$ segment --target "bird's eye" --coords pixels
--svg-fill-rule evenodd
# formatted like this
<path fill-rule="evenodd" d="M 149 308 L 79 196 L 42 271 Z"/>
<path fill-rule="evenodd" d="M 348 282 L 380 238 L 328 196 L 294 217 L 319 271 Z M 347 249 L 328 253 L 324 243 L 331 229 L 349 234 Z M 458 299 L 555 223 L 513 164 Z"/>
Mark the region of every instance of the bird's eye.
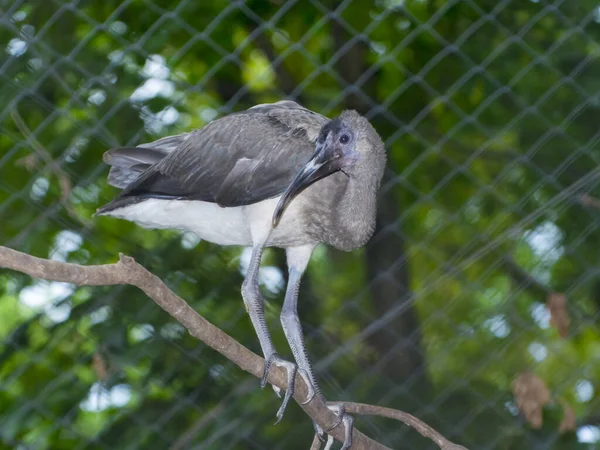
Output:
<path fill-rule="evenodd" d="M 340 136 L 339 141 L 342 144 L 347 144 L 350 140 L 350 139 L 349 135 L 345 134 L 344 134 Z"/>

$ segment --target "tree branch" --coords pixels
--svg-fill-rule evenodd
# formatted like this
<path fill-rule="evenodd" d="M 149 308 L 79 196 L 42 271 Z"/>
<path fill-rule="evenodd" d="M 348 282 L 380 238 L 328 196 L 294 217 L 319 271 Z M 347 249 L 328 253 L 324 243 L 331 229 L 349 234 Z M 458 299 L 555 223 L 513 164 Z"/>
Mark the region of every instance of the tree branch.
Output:
<path fill-rule="evenodd" d="M 431 427 L 419 419 L 408 413 L 398 410 L 378 406 L 359 403 L 343 402 L 346 412 L 363 415 L 374 415 L 388 418 L 400 421 L 413 428 L 423 436 L 430 439 L 439 446 L 441 450 L 468 450 L 464 447 L 453 443 Z"/>
<path fill-rule="evenodd" d="M 137 263 L 133 258 L 120 254 L 119 262 L 112 264 L 85 266 L 38 258 L 0 245 L 0 268 L 8 268 L 38 278 L 69 283 L 77 285 L 102 286 L 123 284 L 136 286 L 186 328 L 192 336 L 197 338 L 227 358 L 239 367 L 258 378 L 262 377 L 264 366 L 264 359 L 252 352 L 201 316 L 182 299 L 167 287 L 162 280 Z M 423 435 L 430 438 L 439 445 L 442 450 L 457 450 L 465 448 L 450 443 L 437 432 L 409 414 L 394 410 L 361 404 L 345 403 L 347 411 L 363 414 L 374 414 L 398 419 L 413 427 Z M 308 391 L 303 379 L 297 375 L 294 398 L 306 413 L 312 419 L 324 429 L 328 429 L 336 420 L 335 414 L 316 396 L 306 405 L 300 404 L 306 399 Z M 353 450 L 389 450 L 388 448 L 364 435 L 355 427 L 353 437 Z M 274 366 L 269 373 L 268 382 L 281 389 L 287 389 L 286 375 L 284 369 Z M 342 443 L 345 431 L 339 426 L 329 432 L 333 437 Z M 313 449 L 317 445 L 313 442 Z"/>

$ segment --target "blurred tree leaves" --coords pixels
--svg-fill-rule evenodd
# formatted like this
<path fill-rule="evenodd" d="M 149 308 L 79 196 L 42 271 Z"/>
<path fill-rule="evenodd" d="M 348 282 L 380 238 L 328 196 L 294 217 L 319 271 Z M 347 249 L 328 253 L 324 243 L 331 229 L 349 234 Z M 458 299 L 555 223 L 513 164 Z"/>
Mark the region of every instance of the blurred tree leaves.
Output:
<path fill-rule="evenodd" d="M 289 96 L 328 116 L 350 106 L 367 115 L 387 142 L 390 169 L 382 189 L 380 228 L 367 250 L 346 254 L 318 248 L 305 281 L 300 315 L 327 397 L 379 404 L 409 410 L 468 448 L 511 449 L 594 449 L 598 444 L 579 443 L 571 425 L 598 415 L 599 337 L 597 325 L 598 212 L 581 194 L 600 197 L 594 176 L 568 195 L 567 188 L 584 179 L 598 164 L 597 113 L 599 26 L 597 4 L 588 0 L 576 2 L 526 1 L 318 1 L 178 2 L 153 0 L 1 2 L 0 165 L 0 242 L 35 255 L 86 264 L 114 262 L 119 252 L 131 255 L 161 277 L 203 315 L 255 351 L 259 346 L 239 296 L 243 255 L 236 248 L 221 248 L 175 232 L 146 230 L 113 218 L 92 218 L 94 210 L 117 192 L 106 184 L 102 153 L 112 146 L 129 145 L 202 126 L 219 115 Z M 292 406 L 281 424 L 272 428 L 278 398 L 190 336 L 139 292 L 129 287 L 71 289 L 4 272 L 0 277 L 0 447 L 47 449 L 106 448 L 203 448 L 306 448 L 312 432 L 310 421 Z M 511 391 L 512 381 L 529 371 L 544 383 L 557 401 L 543 408 L 542 428 L 533 430 L 520 415 Z M 19 164 L 34 151 L 9 113 L 17 109 L 35 139 L 70 178 L 72 214 L 60 203 L 61 189 L 47 163 Z M 357 423 L 365 432 L 394 448 L 435 448 L 412 431 L 378 419 L 360 418 Z M 290 356 L 277 319 L 282 294 L 280 284 L 265 278 L 269 318 L 280 353 Z M 558 318 L 546 306 L 549 291 L 569 299 L 561 314 L 572 322 L 566 340 L 550 324 Z M 281 261 L 271 253 L 266 256 L 271 276 L 280 277 Z M 599 428 L 579 428 L 579 435 L 598 441 Z M 564 402 L 569 405 L 569 427 L 564 426 Z M 73 232 L 74 245 L 65 243 L 65 231 Z"/>

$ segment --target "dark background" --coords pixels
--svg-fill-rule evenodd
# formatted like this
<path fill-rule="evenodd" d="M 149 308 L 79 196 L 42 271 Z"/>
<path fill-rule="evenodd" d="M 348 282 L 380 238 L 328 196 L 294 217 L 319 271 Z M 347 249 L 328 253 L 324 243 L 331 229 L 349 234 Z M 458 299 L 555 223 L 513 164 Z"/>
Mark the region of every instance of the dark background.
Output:
<path fill-rule="evenodd" d="M 600 449 L 600 340 L 598 309 L 600 302 L 600 209 L 599 168 L 600 8 L 596 1 L 495 0 L 263 1 L 130 0 L 46 1 L 0 0 L 0 243 L 39 256 L 85 264 L 113 263 L 123 251 L 158 275 L 208 319 L 256 352 L 260 348 L 240 297 L 240 286 L 248 254 L 237 248 L 222 248 L 178 232 L 146 230 L 114 218 L 92 218 L 94 210 L 118 192 L 107 184 L 102 154 L 107 148 L 135 144 L 200 127 L 219 115 L 287 97 L 328 116 L 353 107 L 369 118 L 386 141 L 390 167 L 381 190 L 378 231 L 365 249 L 345 254 L 323 247 L 316 250 L 302 287 L 300 314 L 326 398 L 376 404 L 410 411 L 469 449 Z M 0 449 L 307 449 L 313 436 L 310 420 L 293 404 L 280 424 L 272 426 L 279 401 L 272 391 L 196 340 L 140 292 L 131 287 L 81 288 L 36 280 L 4 270 L 0 274 Z M 262 278 L 268 302 L 267 316 L 281 354 L 290 357 L 278 319 L 286 274 L 282 251 L 270 250 L 265 257 Z M 361 416 L 356 423 L 364 433 L 396 449 L 431 449 L 435 446 L 401 423 Z M 526 416 L 518 413 L 519 403 L 531 407 Z"/>

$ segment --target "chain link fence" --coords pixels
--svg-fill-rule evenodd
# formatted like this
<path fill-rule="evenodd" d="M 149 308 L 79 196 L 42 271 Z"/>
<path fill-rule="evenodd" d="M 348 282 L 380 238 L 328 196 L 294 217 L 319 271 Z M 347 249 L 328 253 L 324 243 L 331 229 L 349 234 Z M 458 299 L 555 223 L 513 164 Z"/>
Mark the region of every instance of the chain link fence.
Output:
<path fill-rule="evenodd" d="M 117 194 L 107 183 L 102 153 L 109 148 L 134 145 L 203 126 L 218 116 L 287 97 L 331 118 L 345 108 L 356 109 L 370 120 L 386 142 L 389 166 L 380 193 L 377 231 L 365 249 L 348 254 L 318 247 L 302 285 L 299 313 L 325 397 L 398 408 L 420 417 L 452 440 L 472 449 L 600 449 L 599 281 L 600 215 L 598 110 L 600 86 L 600 5 L 591 1 L 499 0 L 348 0 L 194 1 L 190 0 L 46 1 L 4 0 L 0 6 L 0 244 L 43 257 L 83 264 L 114 263 L 119 252 L 133 256 L 213 323 L 254 351 L 260 348 L 241 300 L 240 284 L 250 254 L 240 248 L 222 248 L 177 231 L 145 230 L 117 219 L 93 217 L 94 210 Z M 129 287 L 81 288 L 1 271 L 0 276 L 0 449 L 289 449 L 310 447 L 312 423 L 294 404 L 279 425 L 272 427 L 279 400 L 253 379 L 191 337 L 143 294 Z M 261 273 L 269 324 L 281 354 L 291 358 L 278 319 L 287 274 L 281 251 L 268 250 Z M 372 417 L 358 417 L 356 424 L 367 435 L 393 448 L 429 449 L 437 447 L 403 425 Z"/>

